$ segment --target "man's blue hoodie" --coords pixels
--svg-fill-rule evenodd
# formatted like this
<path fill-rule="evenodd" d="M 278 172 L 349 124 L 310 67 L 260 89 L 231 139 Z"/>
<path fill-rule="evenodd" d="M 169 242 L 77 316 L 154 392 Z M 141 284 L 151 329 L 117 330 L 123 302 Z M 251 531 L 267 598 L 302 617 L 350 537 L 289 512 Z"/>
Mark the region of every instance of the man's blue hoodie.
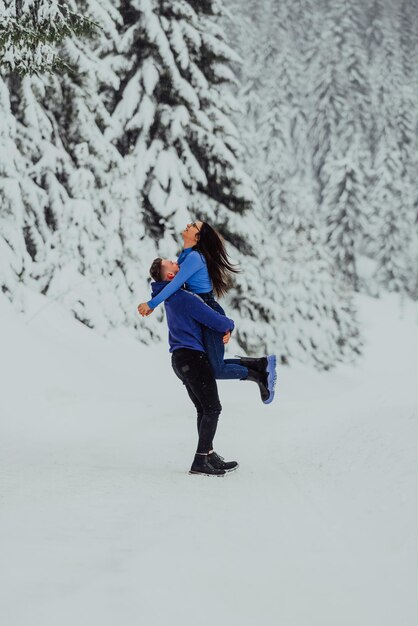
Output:
<path fill-rule="evenodd" d="M 206 326 L 221 333 L 232 331 L 234 327 L 234 321 L 218 313 L 212 309 L 197 295 L 180 288 L 171 296 L 165 300 L 165 305 L 169 335 L 170 352 L 183 348 L 205 352 L 203 340 L 202 325 Z M 167 285 L 169 281 L 151 282 L 152 296 L 153 298 Z"/>

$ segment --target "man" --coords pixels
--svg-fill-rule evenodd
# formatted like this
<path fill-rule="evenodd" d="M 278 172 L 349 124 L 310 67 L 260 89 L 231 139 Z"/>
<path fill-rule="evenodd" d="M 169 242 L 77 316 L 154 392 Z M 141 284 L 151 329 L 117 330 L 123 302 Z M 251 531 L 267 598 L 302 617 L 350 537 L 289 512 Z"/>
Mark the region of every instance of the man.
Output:
<path fill-rule="evenodd" d="M 198 295 L 179 289 L 165 301 L 166 314 L 169 333 L 169 341 L 173 370 L 183 383 L 197 411 L 198 444 L 194 460 L 190 470 L 190 474 L 203 474 L 213 476 L 220 476 L 237 468 L 239 464 L 235 461 L 227 462 L 213 450 L 213 439 L 215 435 L 219 416 L 222 408 L 219 399 L 216 380 L 204 347 L 202 325 L 225 334 L 230 333 L 234 327 L 233 321 L 210 308 Z M 157 257 L 151 265 L 150 274 L 154 281 L 151 285 L 152 297 L 156 296 L 179 271 L 178 263 Z"/>

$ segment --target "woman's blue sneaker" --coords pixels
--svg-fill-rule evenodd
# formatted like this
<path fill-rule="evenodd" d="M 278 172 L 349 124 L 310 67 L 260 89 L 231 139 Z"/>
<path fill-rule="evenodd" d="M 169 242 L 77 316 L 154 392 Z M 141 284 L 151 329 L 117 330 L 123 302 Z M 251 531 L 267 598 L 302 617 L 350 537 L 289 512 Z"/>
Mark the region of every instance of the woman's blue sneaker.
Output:
<path fill-rule="evenodd" d="M 247 367 L 248 371 L 248 377 L 244 380 L 250 380 L 256 382 L 259 387 L 261 398 L 264 404 L 270 404 L 274 398 L 274 391 L 276 380 L 276 355 L 268 355 L 270 356 L 259 358 L 243 357 L 239 357 L 243 366 Z"/>

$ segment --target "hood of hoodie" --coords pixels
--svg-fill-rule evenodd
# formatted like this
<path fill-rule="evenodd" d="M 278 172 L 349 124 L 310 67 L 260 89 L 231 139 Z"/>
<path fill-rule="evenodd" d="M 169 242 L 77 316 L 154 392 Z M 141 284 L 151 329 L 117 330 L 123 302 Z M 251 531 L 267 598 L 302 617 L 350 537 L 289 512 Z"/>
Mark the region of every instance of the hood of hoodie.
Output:
<path fill-rule="evenodd" d="M 152 298 L 154 298 L 165 286 L 169 284 L 170 281 L 159 281 L 157 282 L 152 282 L 151 284 L 151 288 Z"/>

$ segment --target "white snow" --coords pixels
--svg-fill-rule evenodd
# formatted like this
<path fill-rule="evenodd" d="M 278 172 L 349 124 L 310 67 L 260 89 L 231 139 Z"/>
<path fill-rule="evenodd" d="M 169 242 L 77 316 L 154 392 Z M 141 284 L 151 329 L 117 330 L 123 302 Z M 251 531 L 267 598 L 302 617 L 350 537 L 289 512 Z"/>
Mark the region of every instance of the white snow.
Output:
<path fill-rule="evenodd" d="M 226 457 L 240 460 L 240 470 L 220 479 L 187 475 L 196 441 L 194 412 L 181 384 L 171 371 L 166 344 L 146 348 L 120 333 L 105 340 L 77 322 L 57 304 L 30 293 L 26 317 L 18 317 L 7 302 L 0 298 L 1 391 L 0 398 L 1 514 L 0 518 L 2 623 L 8 626 L 93 626 L 176 625 L 281 626 L 414 626 L 418 619 L 418 537 L 417 470 L 418 403 L 417 390 L 418 350 L 417 307 L 407 302 L 402 311 L 394 295 L 378 301 L 363 297 L 359 303 L 367 340 L 365 355 L 357 368 L 345 366 L 328 373 L 318 373 L 299 366 L 279 369 L 277 400 L 268 407 L 262 405 L 254 384 L 227 380 L 219 384 L 223 410 L 215 448 Z"/>

